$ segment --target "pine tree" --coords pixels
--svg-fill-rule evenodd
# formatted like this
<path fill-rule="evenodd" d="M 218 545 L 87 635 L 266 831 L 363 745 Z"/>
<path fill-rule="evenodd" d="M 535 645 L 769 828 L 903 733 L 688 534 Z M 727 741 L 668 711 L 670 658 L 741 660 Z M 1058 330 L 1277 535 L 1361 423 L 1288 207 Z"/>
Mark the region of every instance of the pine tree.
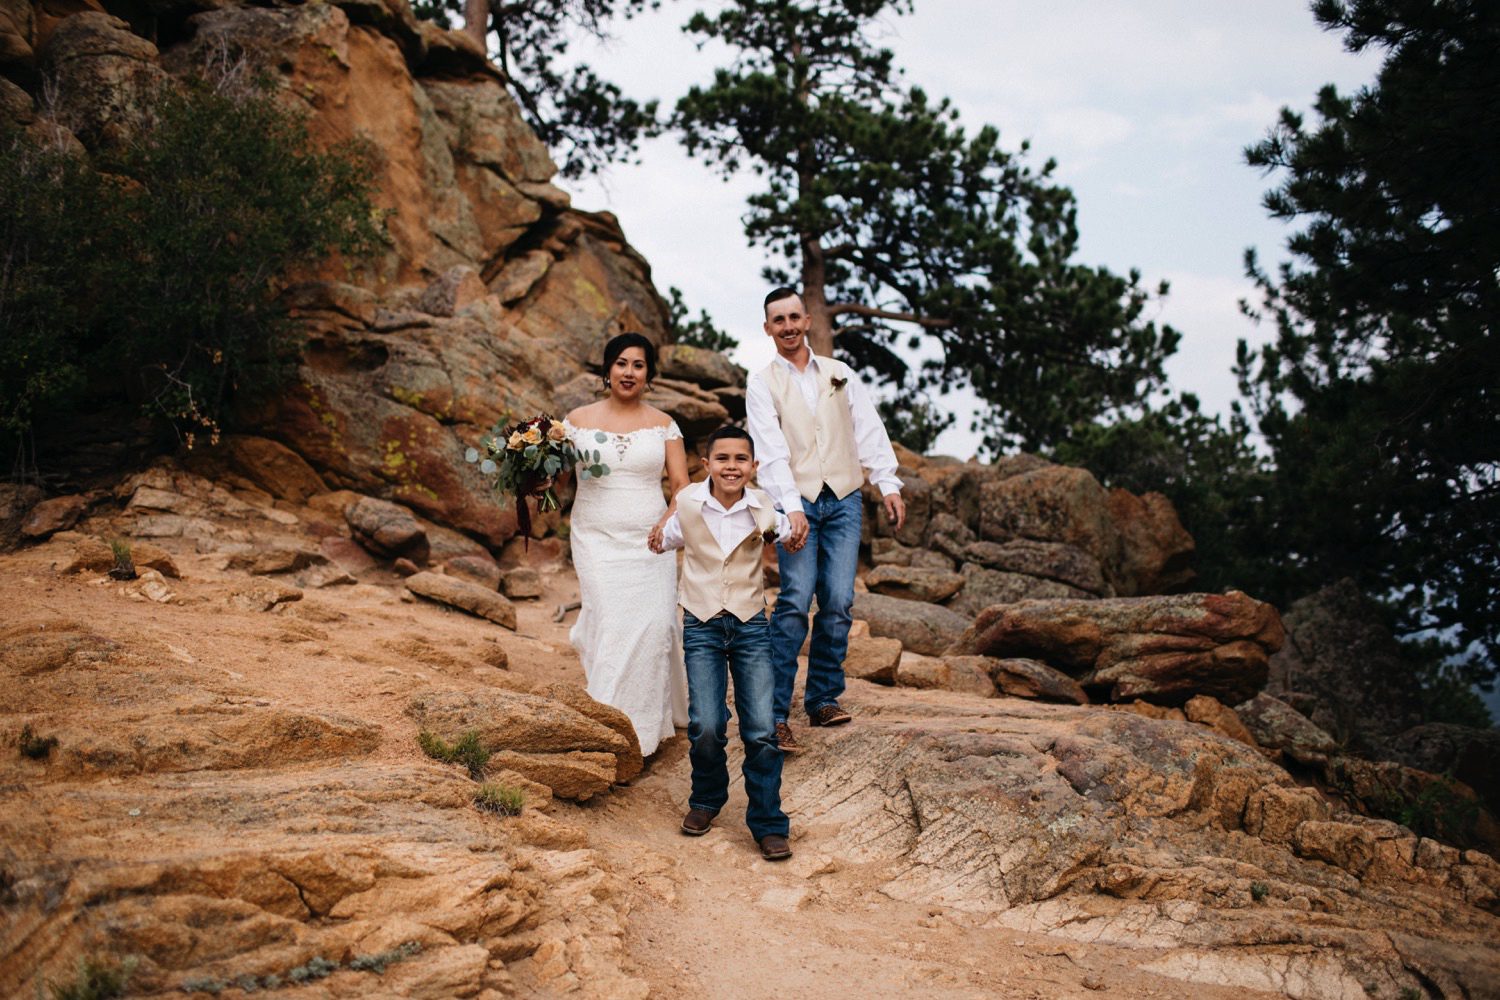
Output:
<path fill-rule="evenodd" d="M 1272 216 L 1302 225 L 1288 243 L 1291 260 L 1269 272 L 1248 252 L 1247 268 L 1262 294 L 1251 314 L 1276 325 L 1275 342 L 1255 352 L 1240 344 L 1241 383 L 1277 466 L 1272 503 L 1294 583 L 1307 590 L 1349 575 L 1370 594 L 1390 600 L 1407 635 L 1432 630 L 1479 655 L 1458 673 L 1465 679 L 1493 678 L 1500 631 L 1500 348 L 1495 335 L 1500 309 L 1500 6 L 1488 0 L 1319 0 L 1313 12 L 1325 29 L 1343 32 L 1349 50 L 1384 49 L 1386 57 L 1374 83 L 1349 96 L 1325 86 L 1314 107 L 1316 125 L 1287 109 L 1266 139 L 1247 150 L 1247 160 L 1280 178 L 1264 200 Z"/>
<path fill-rule="evenodd" d="M 911 0 L 739 0 L 714 15 L 698 13 L 687 30 L 730 47 L 735 62 L 678 101 L 673 121 L 690 153 L 708 159 L 726 175 L 749 169 L 765 182 L 750 199 L 745 225 L 748 238 L 779 256 L 766 279 L 799 286 L 811 317 L 814 352 L 837 352 L 865 371 L 913 390 L 971 385 L 990 408 L 976 423 L 989 449 L 1042 446 L 1063 437 L 1069 428 L 1130 406 L 1162 382 L 1162 360 L 1176 348 L 1177 333 L 1141 319 L 1149 296 L 1136 273 L 1123 277 L 1072 261 L 1077 245 L 1076 206 L 1069 190 L 1052 182 L 1053 162 L 1034 170 L 1026 161 L 1027 146 L 1008 154 L 992 126 L 968 135 L 951 103 L 904 84 L 891 53 L 870 38 L 883 17 L 910 11 Z"/>

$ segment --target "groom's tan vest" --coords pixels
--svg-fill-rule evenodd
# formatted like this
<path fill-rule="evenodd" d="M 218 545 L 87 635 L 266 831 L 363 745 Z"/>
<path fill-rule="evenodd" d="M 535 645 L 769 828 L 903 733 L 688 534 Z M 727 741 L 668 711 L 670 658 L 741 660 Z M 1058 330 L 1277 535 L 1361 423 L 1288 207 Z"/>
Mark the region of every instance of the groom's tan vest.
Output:
<path fill-rule="evenodd" d="M 756 528 L 726 557 L 702 513 L 703 499 L 687 495 L 696 488 L 690 486 L 678 494 L 677 516 L 683 533 L 685 554 L 680 579 L 680 605 L 703 622 L 723 611 L 728 611 L 741 621 L 747 621 L 754 615 L 763 613 L 765 606 L 762 563 L 763 531 L 776 531 L 777 525 L 773 502 L 766 493 L 753 489 L 762 506 L 749 508 L 755 519 Z"/>
<path fill-rule="evenodd" d="M 785 366 L 775 360 L 761 373 L 768 385 L 790 453 L 790 467 L 800 495 L 808 501 L 815 500 L 826 483 L 840 500 L 860 487 L 865 479 L 853 433 L 853 423 L 846 394 L 853 374 L 846 364 L 826 357 L 815 356 L 818 386 L 817 406 L 815 412 L 809 412 L 803 395 Z M 834 379 L 842 380 L 842 386 L 833 385 Z"/>

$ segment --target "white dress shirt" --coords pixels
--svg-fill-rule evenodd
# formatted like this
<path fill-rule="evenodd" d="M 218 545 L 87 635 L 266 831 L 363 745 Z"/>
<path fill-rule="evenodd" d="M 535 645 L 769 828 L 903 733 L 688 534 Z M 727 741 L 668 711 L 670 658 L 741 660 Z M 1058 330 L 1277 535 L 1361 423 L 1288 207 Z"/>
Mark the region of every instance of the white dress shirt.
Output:
<path fill-rule="evenodd" d="M 758 370 L 748 378 L 746 393 L 747 422 L 756 446 L 759 465 L 758 482 L 788 514 L 803 512 L 802 499 L 790 467 L 790 453 L 780 424 L 771 390 Z M 867 391 L 858 378 L 852 378 L 844 390 L 853 423 L 853 438 L 860 463 L 872 484 L 878 487 L 883 496 L 899 492 L 902 484 L 896 474 L 898 463 L 883 424 Z M 818 372 L 815 356 L 802 371 L 778 354 L 771 363 L 783 365 L 806 401 L 810 412 L 816 413 L 818 401 Z"/>
<path fill-rule="evenodd" d="M 705 523 L 718 542 L 723 555 L 728 558 L 749 534 L 757 532 L 755 518 L 749 508 L 762 506 L 759 500 L 747 489 L 738 500 L 726 510 L 712 492 L 710 482 L 705 480 L 688 488 L 695 491 L 688 496 L 704 501 L 701 510 Z M 675 510 L 663 528 L 662 541 L 664 550 L 682 549 L 685 543 L 677 512 Z M 790 535 L 790 524 L 786 515 L 778 511 L 776 515 L 777 523 L 777 542 L 784 542 Z"/>

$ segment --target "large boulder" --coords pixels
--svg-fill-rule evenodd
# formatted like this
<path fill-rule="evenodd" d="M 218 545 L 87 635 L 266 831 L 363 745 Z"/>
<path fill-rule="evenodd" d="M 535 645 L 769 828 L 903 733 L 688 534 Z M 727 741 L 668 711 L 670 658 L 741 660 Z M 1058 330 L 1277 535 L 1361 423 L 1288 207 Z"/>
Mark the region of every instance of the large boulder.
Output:
<path fill-rule="evenodd" d="M 42 539 L 60 531 L 72 528 L 89 509 L 90 499 L 84 495 L 72 494 L 48 499 L 39 503 L 29 511 L 20 527 L 21 535 L 29 539 Z"/>
<path fill-rule="evenodd" d="M 417 572 L 405 578 L 405 586 L 412 593 L 436 602 L 460 609 L 514 631 L 517 626 L 516 608 L 506 597 L 477 583 L 461 578 L 430 572 Z"/>
<path fill-rule="evenodd" d="M 1181 523 L 1171 502 L 1160 493 L 1150 492 L 1138 496 L 1119 487 L 1108 491 L 1107 508 L 1118 535 L 1117 555 L 1111 570 L 1116 587 L 1123 594 L 1155 594 L 1181 591 L 1190 585 L 1196 575 L 1192 565 L 1196 544 Z"/>
<path fill-rule="evenodd" d="M 661 375 L 676 380 L 695 383 L 709 390 L 725 387 L 744 387 L 746 383 L 746 371 L 720 353 L 682 344 L 666 344 L 661 348 L 658 361 Z"/>
<path fill-rule="evenodd" d="M 1268 749 L 1281 751 L 1289 758 L 1306 765 L 1322 765 L 1329 756 L 1338 752 L 1338 745 L 1332 737 L 1286 703 L 1263 691 L 1247 701 L 1235 706 L 1235 711 L 1260 746 Z"/>
<path fill-rule="evenodd" d="M 634 732 L 592 709 L 573 707 L 577 696 L 552 692 L 493 689 L 471 693 L 437 689 L 414 696 L 406 711 L 421 727 L 452 744 L 471 731 L 488 752 L 504 755 L 495 759 L 496 766 L 515 771 L 546 785 L 548 775 L 560 783 L 552 789 L 559 796 L 582 800 L 607 789 L 616 780 L 626 780 L 640 770 L 641 758 Z"/>
<path fill-rule="evenodd" d="M 1291 604 L 1284 615 L 1287 643 L 1271 661 L 1267 691 L 1292 705 L 1337 739 L 1368 752 L 1420 722 L 1420 686 L 1376 605 L 1360 593 L 1353 581 L 1344 580 Z"/>
<path fill-rule="evenodd" d="M 1123 490 L 1106 491 L 1086 469 L 1047 464 L 1028 466 L 1027 471 L 990 479 L 979 487 L 978 530 L 983 539 L 1004 544 L 1018 539 L 1069 546 L 1091 557 L 1101 567 L 1105 581 L 1117 594 L 1131 596 L 1179 590 L 1192 579 L 1193 541 L 1181 525 L 1170 502 L 1156 493 L 1138 497 Z M 1067 582 L 1095 592 L 1092 580 L 1085 577 Z M 1074 573 L 1084 569 L 1076 560 L 1067 570 Z M 1056 579 L 1056 569 L 1043 575 Z"/>
<path fill-rule="evenodd" d="M 407 558 L 419 564 L 427 562 L 431 547 L 425 530 L 409 510 L 397 504 L 370 497 L 362 497 L 345 510 L 346 520 L 355 540 L 375 554 L 391 558 Z"/>
<path fill-rule="evenodd" d="M 35 18 L 30 0 L 4 0 L 0 5 L 0 66 L 11 72 L 27 73 L 34 69 Z M 4 89 L 4 82 L 0 82 L 0 91 Z"/>
<path fill-rule="evenodd" d="M 986 540 L 1002 543 L 1017 539 L 1065 544 L 1083 551 L 1106 567 L 1113 562 L 1117 545 L 1117 535 L 1107 507 L 1107 494 L 1089 471 L 1079 468 L 1049 464 L 1018 475 L 993 480 L 981 485 L 978 533 Z"/>
<path fill-rule="evenodd" d="M 989 569 L 1030 576 L 1055 581 L 1094 595 L 1113 596 L 1105 581 L 1099 559 L 1087 552 L 1069 544 L 1018 538 L 1002 543 L 979 540 L 970 544 L 962 551 L 965 560 Z"/>
<path fill-rule="evenodd" d="M 985 698 L 996 697 L 996 688 L 988 672 L 984 658 L 970 657 L 941 658 L 908 653 L 903 653 L 894 678 L 896 686 L 923 689 L 938 689 Z"/>
<path fill-rule="evenodd" d="M 965 563 L 959 576 L 963 582 L 961 590 L 947 605 L 955 611 L 971 618 L 993 605 L 1010 604 L 1029 599 L 1062 599 L 1071 598 L 1088 599 L 1091 594 L 1056 580 L 1019 573 L 988 569 L 973 563 Z"/>
<path fill-rule="evenodd" d="M 165 82 L 168 74 L 160 66 L 160 54 L 152 43 L 132 32 L 125 21 L 100 11 L 84 11 L 62 19 L 39 52 L 45 73 L 54 81 L 55 117 L 90 148 L 122 146 L 151 125 L 149 98 L 153 90 Z"/>
<path fill-rule="evenodd" d="M 860 679 L 887 685 L 895 683 L 896 672 L 904 654 L 901 643 L 898 639 L 869 636 L 851 636 L 843 665 L 846 677 Z"/>
<path fill-rule="evenodd" d="M 986 609 L 947 652 L 951 654 L 1039 659 L 1076 677 L 1082 685 L 1118 702 L 1140 698 L 1164 704 L 1180 704 L 1197 694 L 1208 694 L 1229 705 L 1252 698 L 1265 684 L 1268 655 L 1280 648 L 1284 635 L 1276 610 L 1237 591 L 1221 595 L 1204 594 L 1091 600 L 1028 601 Z"/>
<path fill-rule="evenodd" d="M 314 496 L 327 492 L 328 488 L 321 478 L 302 457 L 281 443 L 266 438 L 248 435 L 229 435 L 216 447 L 197 450 L 189 456 L 185 464 L 192 472 L 230 486 L 250 486 L 278 499 L 301 504 Z"/>
<path fill-rule="evenodd" d="M 865 585 L 873 592 L 889 596 L 932 603 L 941 603 L 956 593 L 965 586 L 965 578 L 960 574 L 939 569 L 893 565 L 878 566 L 865 576 Z"/>
<path fill-rule="evenodd" d="M 951 663 L 970 661 L 979 666 L 989 676 L 999 694 L 1020 698 L 1076 704 L 1088 704 L 1087 695 L 1076 681 L 1042 662 L 1030 659 L 957 656 L 946 656 L 945 660 Z"/>
<path fill-rule="evenodd" d="M 968 623 L 967 619 L 942 606 L 871 593 L 857 593 L 852 612 L 854 619 L 868 621 L 871 636 L 899 639 L 904 649 L 928 655 L 939 655 L 962 634 Z"/>

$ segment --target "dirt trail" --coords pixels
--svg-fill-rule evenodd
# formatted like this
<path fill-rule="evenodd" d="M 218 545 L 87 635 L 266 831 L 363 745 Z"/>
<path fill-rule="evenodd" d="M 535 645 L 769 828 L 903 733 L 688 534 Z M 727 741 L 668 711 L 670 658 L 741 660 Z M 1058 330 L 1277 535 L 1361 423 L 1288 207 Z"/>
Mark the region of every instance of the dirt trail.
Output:
<path fill-rule="evenodd" d="M 855 996 L 977 1000 L 984 998 L 1175 997 L 1227 1000 L 1276 994 L 1188 983 L 1136 970 L 1161 954 L 1157 949 L 1127 950 L 986 926 L 986 916 L 895 900 L 878 890 L 891 873 L 846 856 L 836 828 L 803 829 L 794 805 L 790 811 L 794 857 L 782 863 L 763 862 L 743 820 L 745 804 L 735 723 L 730 726 L 731 798 L 709 834 L 696 839 L 682 835 L 678 827 L 691 789 L 685 734 L 666 742 L 631 784 L 588 804 L 558 803 L 553 816 L 586 827 L 591 843 L 630 884 L 627 945 L 634 973 L 651 984 L 653 998 L 708 997 L 735 1000 L 781 996 L 827 1000 Z M 521 629 L 560 651 L 555 659 L 536 661 L 530 669 L 556 670 L 559 659 L 567 663 L 567 679 L 583 684 L 582 671 L 567 641 L 568 622 L 556 626 L 536 608 L 523 618 Z M 783 780 L 786 799 L 815 763 L 805 756 L 787 759 Z M 559 573 L 550 580 L 544 607 L 577 594 L 571 575 Z M 845 701 L 858 717 L 860 684 L 855 681 Z M 818 730 L 802 730 L 804 742 L 812 744 L 824 737 Z"/>
<path fill-rule="evenodd" d="M 1087 996 L 1235 998 L 1266 994 L 1186 983 L 1138 970 L 1161 952 L 1092 945 L 987 925 L 987 916 L 892 900 L 878 889 L 891 875 L 845 854 L 836 828 L 804 828 L 792 814 L 794 859 L 774 865 L 762 861 L 743 823 L 744 795 L 737 779 L 716 829 L 697 839 L 677 831 L 688 793 L 689 769 L 683 735 L 667 742 L 636 780 L 582 805 L 559 801 L 550 808 L 551 819 L 585 829 L 591 844 L 626 887 L 615 904 L 625 915 L 626 972 L 648 983 L 651 997 L 763 998 L 768 997 L 1062 998 Z M 104 623 L 118 641 L 162 644 L 188 670 L 224 675 L 230 695 L 346 713 L 383 731 L 372 762 L 420 763 L 412 720 L 402 714 L 412 693 L 437 682 L 453 686 L 484 685 L 498 670 L 484 662 L 496 645 L 506 652 L 509 672 L 528 680 L 584 682 L 567 637 L 569 623 L 552 622 L 553 608 L 577 595 L 576 579 L 565 569 L 546 573 L 544 598 L 520 604 L 517 633 L 429 603 L 404 600 L 397 579 L 369 573 L 361 584 L 315 591 L 273 613 L 224 609 L 222 591 L 245 577 L 223 572 L 215 556 L 179 555 L 184 579 L 170 583 L 184 603 L 157 604 L 128 596 L 120 585 L 86 574 L 64 577 L 25 555 L 8 556 L 0 580 L 0 601 L 15 620 L 44 618 Z M 119 831 L 121 848 L 150 833 L 148 814 Z M 792 791 L 813 762 L 790 759 L 784 785 Z M 522 995 L 549 995 L 547 984 L 520 977 Z M 857 686 L 847 700 L 858 721 L 860 702 Z M 737 774 L 739 760 L 731 731 L 731 770 Z"/>

